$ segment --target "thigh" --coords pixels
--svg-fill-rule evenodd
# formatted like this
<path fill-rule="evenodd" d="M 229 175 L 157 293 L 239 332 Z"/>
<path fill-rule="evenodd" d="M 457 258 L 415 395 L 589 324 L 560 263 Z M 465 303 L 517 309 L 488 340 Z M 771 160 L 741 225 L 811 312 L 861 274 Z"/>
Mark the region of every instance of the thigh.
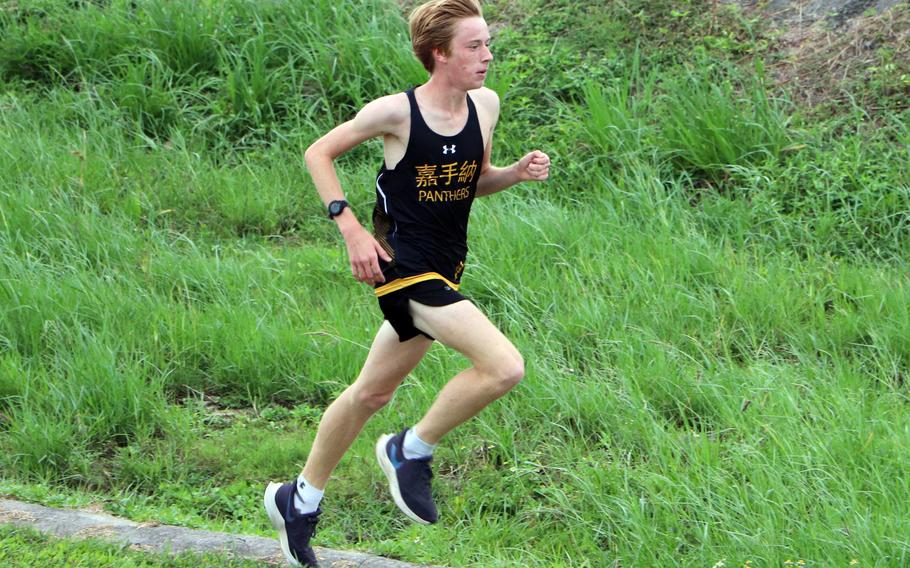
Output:
<path fill-rule="evenodd" d="M 394 390 L 417 365 L 432 344 L 432 340 L 421 335 L 400 343 L 398 335 L 389 322 L 384 321 L 373 341 L 368 355 L 355 384 L 361 387 L 367 387 L 375 391 L 387 391 Z"/>
<path fill-rule="evenodd" d="M 417 328 L 433 336 L 444 345 L 458 351 L 469 359 L 476 367 L 496 363 L 505 359 L 513 359 L 520 356 L 516 348 L 492 322 L 471 302 L 466 300 L 443 306 L 429 306 L 418 303 L 412 300 L 410 306 L 412 317 Z"/>

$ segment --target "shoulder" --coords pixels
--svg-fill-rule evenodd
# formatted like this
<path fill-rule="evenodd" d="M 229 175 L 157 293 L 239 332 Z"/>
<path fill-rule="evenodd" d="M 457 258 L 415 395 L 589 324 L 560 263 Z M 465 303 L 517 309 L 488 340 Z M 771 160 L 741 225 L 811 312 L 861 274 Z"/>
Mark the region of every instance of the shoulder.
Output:
<path fill-rule="evenodd" d="M 486 87 L 481 88 L 469 91 L 469 95 L 474 102 L 477 109 L 478 118 L 485 146 L 487 146 L 498 121 L 500 105 L 499 96 L 495 91 Z"/>
<path fill-rule="evenodd" d="M 469 93 L 476 105 L 485 112 L 498 115 L 500 104 L 500 100 L 498 94 L 493 90 L 487 87 L 481 87 L 481 88 L 469 91 Z"/>
<path fill-rule="evenodd" d="M 401 125 L 409 123 L 410 117 L 410 107 L 406 93 L 397 93 L 378 98 L 366 104 L 357 114 L 353 120 L 362 125 L 367 125 L 382 132 L 389 132 L 397 130 Z"/>
<path fill-rule="evenodd" d="M 500 106 L 500 102 L 498 94 L 493 90 L 486 87 L 482 87 L 468 92 L 474 102 L 477 109 L 478 116 L 483 132 L 488 133 L 492 131 L 498 121 Z"/>

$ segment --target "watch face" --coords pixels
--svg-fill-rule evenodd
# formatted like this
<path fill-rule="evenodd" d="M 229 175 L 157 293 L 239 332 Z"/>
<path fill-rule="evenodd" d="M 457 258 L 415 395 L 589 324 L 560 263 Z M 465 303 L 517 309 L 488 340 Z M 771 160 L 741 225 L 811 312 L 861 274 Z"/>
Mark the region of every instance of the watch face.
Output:
<path fill-rule="evenodd" d="M 342 200 L 331 201 L 328 208 L 329 217 L 332 218 L 340 214 L 343 210 L 348 204 L 346 201 Z"/>

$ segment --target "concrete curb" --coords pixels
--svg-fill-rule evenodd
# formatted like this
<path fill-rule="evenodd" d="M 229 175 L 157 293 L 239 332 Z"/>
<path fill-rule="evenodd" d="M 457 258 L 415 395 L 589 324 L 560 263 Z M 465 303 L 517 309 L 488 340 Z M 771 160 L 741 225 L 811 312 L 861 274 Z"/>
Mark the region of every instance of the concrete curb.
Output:
<path fill-rule="evenodd" d="M 30 527 L 44 533 L 59 537 L 90 538 L 125 544 L 136 550 L 169 554 L 188 552 L 202 553 L 213 552 L 262 562 L 272 565 L 287 565 L 277 539 L 193 529 L 150 523 L 138 523 L 99 512 L 50 508 L 39 505 L 7 499 L 0 499 L 0 524 L 8 524 Z M 339 551 L 325 548 L 314 547 L 322 568 L 417 568 L 416 565 L 358 552 Z"/>

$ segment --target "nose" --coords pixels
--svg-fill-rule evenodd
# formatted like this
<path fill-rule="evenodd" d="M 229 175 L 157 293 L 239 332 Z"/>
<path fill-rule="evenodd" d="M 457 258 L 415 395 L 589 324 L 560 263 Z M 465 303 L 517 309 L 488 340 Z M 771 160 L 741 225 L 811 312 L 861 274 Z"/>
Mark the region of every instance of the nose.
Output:
<path fill-rule="evenodd" d="M 483 46 L 482 61 L 487 62 L 491 61 L 493 59 L 493 55 L 492 52 L 488 46 L 484 44 Z"/>

